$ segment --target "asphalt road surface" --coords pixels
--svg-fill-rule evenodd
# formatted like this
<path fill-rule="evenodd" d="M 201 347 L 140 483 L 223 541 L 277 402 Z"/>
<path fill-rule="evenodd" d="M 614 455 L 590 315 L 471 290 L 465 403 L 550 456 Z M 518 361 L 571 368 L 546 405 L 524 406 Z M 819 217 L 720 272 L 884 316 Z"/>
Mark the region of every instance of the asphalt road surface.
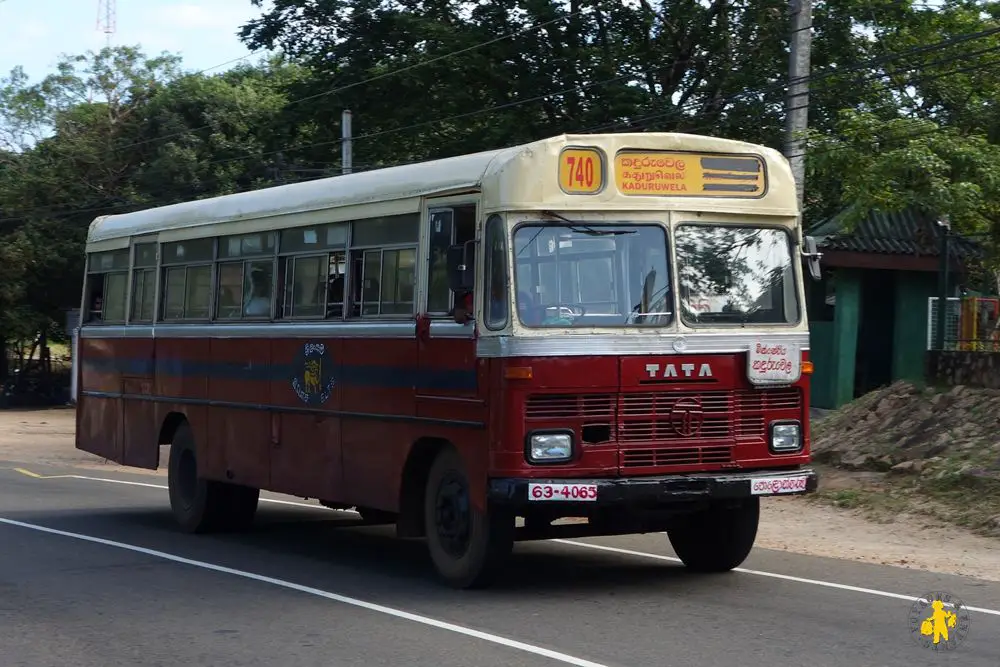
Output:
<path fill-rule="evenodd" d="M 1 667 L 228 666 L 298 667 L 355 665 L 404 667 L 551 666 L 713 666 L 825 667 L 956 665 L 1000 667 L 1000 583 L 756 549 L 741 571 L 707 577 L 688 574 L 676 561 L 664 535 L 518 544 L 508 574 L 486 591 L 453 591 L 436 582 L 421 541 L 396 541 L 388 527 L 358 527 L 353 516 L 313 507 L 262 501 L 255 529 L 242 535 L 189 536 L 178 533 L 172 523 L 163 478 L 34 466 L 33 477 L 0 464 L 0 663 Z M 951 652 L 932 651 L 917 644 L 909 635 L 912 598 L 940 589 L 960 598 L 970 607 L 968 637 Z M 296 499 L 266 494 L 267 498 L 296 503 Z"/>

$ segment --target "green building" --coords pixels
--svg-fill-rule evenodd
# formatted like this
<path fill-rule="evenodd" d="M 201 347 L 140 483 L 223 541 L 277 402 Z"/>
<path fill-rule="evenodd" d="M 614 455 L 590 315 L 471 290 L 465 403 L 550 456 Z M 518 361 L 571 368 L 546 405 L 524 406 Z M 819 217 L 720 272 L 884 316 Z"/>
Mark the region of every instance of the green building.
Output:
<path fill-rule="evenodd" d="M 912 210 L 889 213 L 871 212 L 849 232 L 844 226 L 846 212 L 813 226 L 807 233 L 815 237 L 822 255 L 823 280 L 807 283 L 807 307 L 810 320 L 810 350 L 815 369 L 812 381 L 812 407 L 834 409 L 870 391 L 898 380 L 922 381 L 925 371 L 925 356 L 928 346 L 931 298 L 937 297 L 942 228 L 931 215 Z M 979 254 L 979 246 L 971 240 L 952 234 L 949 243 L 948 297 L 958 297 L 967 275 L 966 262 Z"/>

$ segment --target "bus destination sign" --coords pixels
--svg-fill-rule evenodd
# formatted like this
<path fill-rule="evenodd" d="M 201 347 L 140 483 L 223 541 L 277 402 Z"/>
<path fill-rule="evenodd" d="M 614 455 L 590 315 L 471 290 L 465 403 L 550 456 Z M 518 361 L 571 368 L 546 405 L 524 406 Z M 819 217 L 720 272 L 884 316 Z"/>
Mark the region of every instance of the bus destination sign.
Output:
<path fill-rule="evenodd" d="M 764 195 L 766 187 L 766 177 L 763 159 L 754 155 L 741 155 L 657 152 L 642 152 L 622 151 L 615 156 L 615 178 L 617 189 L 625 195 L 644 196 L 758 198 Z"/>

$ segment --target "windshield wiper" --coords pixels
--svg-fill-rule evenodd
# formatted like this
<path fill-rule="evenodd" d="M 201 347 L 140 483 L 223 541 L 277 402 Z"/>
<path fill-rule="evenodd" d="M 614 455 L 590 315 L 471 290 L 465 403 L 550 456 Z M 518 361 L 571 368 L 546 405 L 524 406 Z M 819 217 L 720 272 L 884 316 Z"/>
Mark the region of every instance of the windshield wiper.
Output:
<path fill-rule="evenodd" d="M 593 236 L 619 235 L 630 234 L 635 234 L 637 230 L 600 230 L 590 226 L 582 224 L 576 221 L 571 220 L 554 212 L 546 210 L 541 213 L 556 218 L 564 222 L 568 223 L 570 229 L 575 232 Z"/>

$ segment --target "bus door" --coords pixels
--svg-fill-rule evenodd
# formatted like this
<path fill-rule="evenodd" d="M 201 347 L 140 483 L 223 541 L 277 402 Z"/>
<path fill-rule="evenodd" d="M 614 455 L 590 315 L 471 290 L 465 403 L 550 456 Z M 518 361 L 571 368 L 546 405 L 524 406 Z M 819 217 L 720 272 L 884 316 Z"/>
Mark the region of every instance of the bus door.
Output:
<path fill-rule="evenodd" d="M 426 308 L 418 319 L 418 372 L 416 383 L 417 416 L 448 421 L 480 421 L 485 409 L 485 402 L 479 395 L 480 380 L 475 348 L 472 296 L 456 295 L 449 290 L 447 267 L 448 248 L 475 238 L 476 204 L 467 200 L 446 206 L 431 204 L 425 212 L 428 223 L 427 290 Z M 456 321 L 467 306 L 469 318 L 463 322 Z"/>

